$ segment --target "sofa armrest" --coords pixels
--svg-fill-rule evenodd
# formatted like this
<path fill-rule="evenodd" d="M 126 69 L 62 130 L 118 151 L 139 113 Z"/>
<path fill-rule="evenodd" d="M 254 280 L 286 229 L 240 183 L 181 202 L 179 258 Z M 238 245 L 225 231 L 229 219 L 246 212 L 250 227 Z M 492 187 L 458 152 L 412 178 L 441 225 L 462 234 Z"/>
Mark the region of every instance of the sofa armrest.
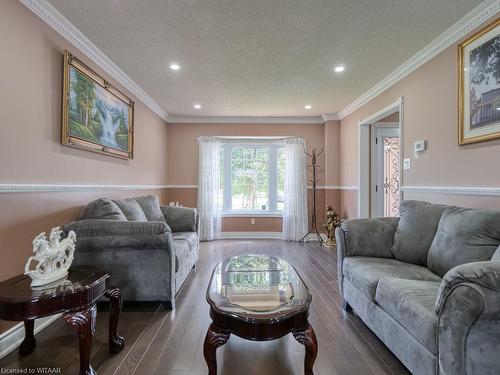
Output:
<path fill-rule="evenodd" d="M 371 219 L 361 219 L 347 220 L 342 222 L 340 228 L 341 232 L 336 232 L 338 246 L 343 246 L 345 256 L 358 256 L 377 257 L 392 258 L 392 254 L 391 250 L 394 242 L 394 235 L 400 218 L 373 218 Z M 344 242 L 341 244 L 338 242 Z"/>
<path fill-rule="evenodd" d="M 500 333 L 500 262 L 486 261 L 488 262 L 475 262 L 462 265 L 452 268 L 444 277 L 438 295 L 436 310 L 438 314 L 438 333 L 437 331 L 439 373 L 444 375 L 474 373 L 495 373 L 500 366 L 500 357 L 496 355 Z"/>
<path fill-rule="evenodd" d="M 197 212 L 196 208 L 180 207 L 160 206 L 161 210 L 164 216 L 166 221 L 172 230 L 172 232 L 181 232 L 185 231 L 192 232 L 197 232 L 198 218 Z"/>
<path fill-rule="evenodd" d="M 482 262 L 474 262 L 456 266 L 446 273 L 441 283 L 435 308 L 437 313 L 439 314 L 448 296 L 453 290 L 453 289 L 462 284 L 468 283 L 476 285 L 481 288 L 484 288 L 495 291 L 500 293 L 500 262 L 492 261 L 486 261 Z"/>
<path fill-rule="evenodd" d="M 64 226 L 64 230 L 67 234 L 71 229 L 76 233 L 77 238 L 82 237 L 111 236 L 148 236 L 164 234 L 172 231 L 166 223 L 153 221 L 147 222 L 120 221 L 100 219 L 88 219 L 73 222 Z"/>

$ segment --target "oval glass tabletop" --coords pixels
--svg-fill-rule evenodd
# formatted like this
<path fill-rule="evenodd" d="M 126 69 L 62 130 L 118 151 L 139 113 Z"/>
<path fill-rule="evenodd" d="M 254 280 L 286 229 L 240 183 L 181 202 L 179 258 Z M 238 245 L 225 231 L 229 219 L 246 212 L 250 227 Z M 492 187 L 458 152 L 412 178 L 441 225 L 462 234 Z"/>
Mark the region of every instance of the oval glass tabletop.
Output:
<path fill-rule="evenodd" d="M 244 254 L 227 258 L 216 266 L 212 275 L 207 292 L 207 300 L 213 309 L 221 313 L 244 319 L 275 319 L 302 311 L 307 310 L 311 300 L 311 296 L 307 287 L 295 269 L 287 262 L 277 257 L 259 254 Z"/>

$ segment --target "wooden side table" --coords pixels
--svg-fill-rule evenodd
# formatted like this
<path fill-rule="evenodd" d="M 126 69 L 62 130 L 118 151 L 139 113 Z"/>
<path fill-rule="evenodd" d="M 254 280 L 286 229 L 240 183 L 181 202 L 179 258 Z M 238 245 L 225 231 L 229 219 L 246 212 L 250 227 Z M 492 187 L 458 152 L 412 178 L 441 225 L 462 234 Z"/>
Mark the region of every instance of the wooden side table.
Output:
<path fill-rule="evenodd" d="M 97 311 L 96 304 L 97 299 L 104 295 L 110 300 L 109 345 L 110 352 L 116 353 L 122 350 L 124 346 L 124 339 L 117 334 L 118 319 L 121 308 L 121 294 L 119 289 L 109 286 L 109 274 L 94 267 L 76 266 L 70 269 L 67 277 L 61 281 L 35 288 L 30 287 L 31 279 L 24 275 L 19 275 L 0 283 L 0 319 L 15 321 L 24 321 L 25 337 L 19 348 L 20 355 L 29 355 L 37 345 L 34 335 L 34 320 L 46 316 L 62 313 L 62 317 L 67 323 L 76 328 L 79 339 L 80 363 L 80 375 L 91 375 L 96 374 L 89 363 L 92 339 L 95 332 L 96 315 Z"/>

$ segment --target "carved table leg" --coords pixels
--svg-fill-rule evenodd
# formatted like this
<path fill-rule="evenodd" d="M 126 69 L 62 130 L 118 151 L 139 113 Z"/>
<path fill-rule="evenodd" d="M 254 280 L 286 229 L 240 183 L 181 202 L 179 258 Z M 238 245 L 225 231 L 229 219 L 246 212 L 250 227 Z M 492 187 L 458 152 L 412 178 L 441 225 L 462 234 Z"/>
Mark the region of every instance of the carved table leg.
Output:
<path fill-rule="evenodd" d="M 209 375 L 217 375 L 216 349 L 224 344 L 228 341 L 230 334 L 229 332 L 220 329 L 211 324 L 208 330 L 205 338 L 203 352 L 204 350 L 204 355 L 209 371 Z"/>
<path fill-rule="evenodd" d="M 110 309 L 109 332 L 109 351 L 112 353 L 117 353 L 121 351 L 124 347 L 124 338 L 118 335 L 117 331 L 119 316 L 121 310 L 122 304 L 121 293 L 118 288 L 111 287 L 106 291 L 104 295 L 110 300 Z"/>
<path fill-rule="evenodd" d="M 25 320 L 24 323 L 25 331 L 25 335 L 24 339 L 19 348 L 19 353 L 22 355 L 27 355 L 31 353 L 34 349 L 36 346 L 36 340 L 34 334 L 34 319 L 30 319 L 32 320 Z"/>
<path fill-rule="evenodd" d="M 80 375 L 96 375 L 95 371 L 91 367 L 89 362 L 90 358 L 92 338 L 95 332 L 96 315 L 97 311 L 96 305 L 95 303 L 90 306 L 82 310 L 76 311 L 72 311 L 63 315 L 63 319 L 69 324 L 77 328 L 79 339 L 80 363 Z"/>
<path fill-rule="evenodd" d="M 308 323 L 306 327 L 303 330 L 293 331 L 293 335 L 298 342 L 305 346 L 306 354 L 305 352 L 304 371 L 304 375 L 313 375 L 313 365 L 317 355 L 317 351 L 318 347 L 316 336 L 312 326 Z"/>

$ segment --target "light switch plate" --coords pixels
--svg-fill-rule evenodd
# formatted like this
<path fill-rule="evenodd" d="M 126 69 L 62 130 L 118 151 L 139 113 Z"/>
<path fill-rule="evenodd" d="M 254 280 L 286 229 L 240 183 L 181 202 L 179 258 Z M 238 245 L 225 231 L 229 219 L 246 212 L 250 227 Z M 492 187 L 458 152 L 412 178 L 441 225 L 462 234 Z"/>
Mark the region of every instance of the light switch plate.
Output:
<path fill-rule="evenodd" d="M 256 221 L 255 218 L 251 218 L 251 225 L 255 225 Z"/>
<path fill-rule="evenodd" d="M 414 151 L 417 152 L 424 152 L 426 149 L 426 142 L 425 140 L 421 140 L 414 143 Z"/>
<path fill-rule="evenodd" d="M 403 169 L 405 170 L 409 170 L 411 167 L 411 162 L 410 158 L 405 158 L 403 161 Z"/>

